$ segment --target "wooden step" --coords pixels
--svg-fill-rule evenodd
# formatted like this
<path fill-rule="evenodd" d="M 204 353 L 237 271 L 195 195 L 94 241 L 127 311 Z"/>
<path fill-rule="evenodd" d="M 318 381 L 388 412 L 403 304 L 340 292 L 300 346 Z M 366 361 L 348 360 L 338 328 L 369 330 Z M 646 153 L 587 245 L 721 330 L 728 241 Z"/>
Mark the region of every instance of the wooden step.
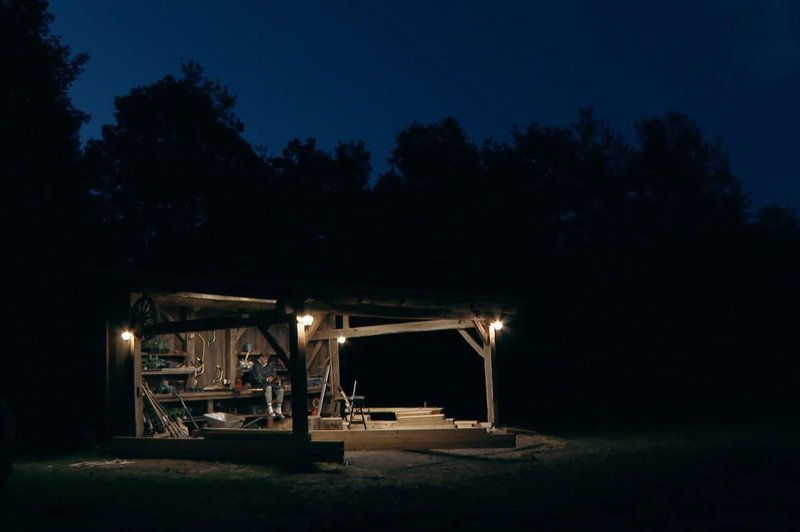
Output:
<path fill-rule="evenodd" d="M 398 418 L 403 417 L 423 415 L 434 415 L 443 414 L 443 409 L 439 408 L 431 409 L 419 409 L 398 410 L 393 411 Z"/>
<path fill-rule="evenodd" d="M 411 425 L 421 426 L 438 425 L 447 424 L 443 414 L 439 414 L 437 415 L 427 415 L 407 416 L 399 417 L 397 420 L 397 424 L 402 426 Z"/>
<path fill-rule="evenodd" d="M 368 406 L 363 407 L 371 412 L 382 413 L 392 413 L 398 416 L 407 415 L 434 414 L 443 413 L 443 407 L 374 407 Z"/>

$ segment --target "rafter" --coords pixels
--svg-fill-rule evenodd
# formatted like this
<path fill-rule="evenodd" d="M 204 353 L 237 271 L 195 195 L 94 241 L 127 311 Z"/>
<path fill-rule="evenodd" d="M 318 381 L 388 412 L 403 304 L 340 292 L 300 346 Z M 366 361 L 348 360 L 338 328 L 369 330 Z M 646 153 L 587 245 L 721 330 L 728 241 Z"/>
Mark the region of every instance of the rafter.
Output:
<path fill-rule="evenodd" d="M 461 335 L 474 350 L 483 358 L 484 356 L 483 347 L 476 342 L 474 338 L 471 336 L 467 330 L 460 330 L 458 331 Z"/>
<path fill-rule="evenodd" d="M 341 336 L 349 338 L 372 336 L 389 334 L 402 333 L 475 328 L 475 323 L 471 320 L 430 320 L 428 321 L 422 321 L 348 328 L 319 330 L 310 338 L 310 341 L 320 341 Z"/>

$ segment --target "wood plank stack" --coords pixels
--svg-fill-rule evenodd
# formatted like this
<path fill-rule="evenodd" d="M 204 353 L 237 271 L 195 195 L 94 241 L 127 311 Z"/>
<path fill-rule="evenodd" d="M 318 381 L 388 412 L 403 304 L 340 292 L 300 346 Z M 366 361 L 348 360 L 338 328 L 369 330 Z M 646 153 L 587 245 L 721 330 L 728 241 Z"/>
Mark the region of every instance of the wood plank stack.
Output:
<path fill-rule="evenodd" d="M 422 428 L 455 428 L 454 418 L 446 418 L 442 407 L 368 407 L 364 409 L 367 419 L 367 429 L 399 429 Z M 365 427 L 352 425 L 351 429 L 359 430 Z"/>

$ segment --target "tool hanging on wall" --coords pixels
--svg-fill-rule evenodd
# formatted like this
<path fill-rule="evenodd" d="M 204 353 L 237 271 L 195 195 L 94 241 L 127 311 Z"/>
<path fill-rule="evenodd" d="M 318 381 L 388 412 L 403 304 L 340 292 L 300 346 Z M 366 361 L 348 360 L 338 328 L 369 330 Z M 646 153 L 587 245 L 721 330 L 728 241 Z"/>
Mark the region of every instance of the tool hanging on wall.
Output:
<path fill-rule="evenodd" d="M 215 331 L 212 331 L 212 336 L 211 340 L 207 341 L 202 335 L 198 333 L 198 337 L 202 343 L 202 349 L 200 357 L 196 357 L 196 361 L 198 362 L 197 367 L 195 371 L 195 378 L 204 373 L 205 369 L 205 360 L 206 350 L 207 346 L 213 344 L 216 339 L 215 335 Z"/>
<path fill-rule="evenodd" d="M 245 353 L 245 357 L 242 363 L 243 367 L 249 367 L 248 364 L 248 359 L 252 352 L 252 344 L 250 343 L 245 343 L 243 347 L 243 349 Z"/>
<path fill-rule="evenodd" d="M 216 365 L 215 368 L 216 369 L 215 376 L 212 382 L 212 384 L 216 384 L 217 382 L 221 382 L 224 378 L 224 372 L 223 368 L 219 365 Z M 216 375 L 217 373 L 219 376 L 218 378 Z"/>

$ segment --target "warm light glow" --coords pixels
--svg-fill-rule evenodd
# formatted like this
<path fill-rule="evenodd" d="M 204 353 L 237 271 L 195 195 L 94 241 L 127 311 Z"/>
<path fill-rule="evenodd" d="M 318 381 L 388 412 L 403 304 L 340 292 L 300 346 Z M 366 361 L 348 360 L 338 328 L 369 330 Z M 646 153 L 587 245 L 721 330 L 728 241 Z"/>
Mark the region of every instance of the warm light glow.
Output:
<path fill-rule="evenodd" d="M 498 331 L 502 329 L 503 327 L 503 323 L 499 320 L 495 321 L 494 321 L 491 325 L 494 330 Z"/>
<path fill-rule="evenodd" d="M 298 316 L 297 319 L 298 323 L 301 323 L 306 326 L 310 326 L 313 322 L 314 318 L 311 314 L 307 314 L 302 316 Z"/>
<path fill-rule="evenodd" d="M 121 337 L 125 342 L 130 341 L 133 337 L 133 333 L 127 330 L 126 330 L 122 332 Z"/>
<path fill-rule="evenodd" d="M 344 336 L 340 336 L 337 338 L 337 342 L 340 344 L 341 344 L 345 343 L 346 339 Z"/>

